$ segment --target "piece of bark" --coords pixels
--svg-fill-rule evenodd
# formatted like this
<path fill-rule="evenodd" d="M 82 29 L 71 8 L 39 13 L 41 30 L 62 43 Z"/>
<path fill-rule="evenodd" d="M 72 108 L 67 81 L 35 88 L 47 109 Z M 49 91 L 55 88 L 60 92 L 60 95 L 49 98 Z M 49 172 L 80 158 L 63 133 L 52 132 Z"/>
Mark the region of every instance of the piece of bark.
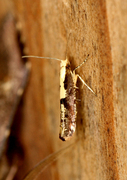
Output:
<path fill-rule="evenodd" d="M 86 1 L 24 1 L 19 1 L 13 0 L 18 20 L 22 23 L 22 34 L 26 41 L 26 45 L 29 55 L 33 55 L 54 57 L 62 59 L 68 57 L 74 67 L 80 64 L 89 53 L 90 56 L 87 62 L 77 72 L 97 94 L 97 97 L 93 94 L 79 82 L 78 99 L 82 100 L 77 104 L 77 129 L 74 138 L 69 142 L 63 142 L 58 139 L 60 118 L 59 99 L 59 72 L 60 68 L 58 62 L 51 60 L 46 60 L 30 59 L 32 63 L 32 70 L 31 77 L 27 91 L 24 98 L 24 104 L 23 117 L 21 125 L 21 137 L 25 156 L 24 163 L 19 170 L 16 179 L 19 179 L 38 162 L 49 154 L 55 152 L 61 148 L 66 146 L 79 139 L 77 146 L 69 151 L 66 155 L 59 159 L 40 176 L 40 179 L 70 179 L 101 179 L 105 180 L 114 179 L 126 179 L 126 169 L 127 165 L 126 160 L 127 155 L 126 150 L 126 89 L 127 63 L 126 59 L 127 55 L 126 47 L 127 37 L 126 33 L 127 5 L 126 1 Z"/>

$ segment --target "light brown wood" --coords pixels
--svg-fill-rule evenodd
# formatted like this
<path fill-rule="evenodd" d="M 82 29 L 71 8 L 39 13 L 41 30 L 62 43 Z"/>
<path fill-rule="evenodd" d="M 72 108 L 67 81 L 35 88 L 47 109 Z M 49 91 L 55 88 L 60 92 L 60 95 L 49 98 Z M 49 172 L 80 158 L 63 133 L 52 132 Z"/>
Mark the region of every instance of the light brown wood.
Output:
<path fill-rule="evenodd" d="M 24 103 L 22 115 L 21 130 L 21 140 L 24 152 L 24 162 L 21 166 L 17 175 L 18 180 L 39 161 L 51 153 L 55 152 L 63 147 L 67 146 L 78 139 L 79 141 L 76 146 L 45 170 L 43 174 L 37 179 L 53 179 L 68 180 L 72 179 L 91 180 L 125 180 L 127 168 L 127 153 L 126 149 L 127 143 L 127 135 L 126 131 L 127 125 L 127 119 L 126 115 L 127 107 L 127 81 L 126 83 L 127 75 L 127 32 L 127 4 L 126 0 L 101 1 L 97 0 L 82 1 L 72 0 L 54 1 L 50 0 L 36 1 L 28 0 L 21 1 L 13 0 L 14 6 L 14 11 L 18 21 L 22 26 L 22 36 L 26 44 L 26 52 L 30 55 L 46 56 L 63 59 L 68 57 L 73 67 L 79 65 L 89 53 L 90 56 L 87 62 L 77 72 L 93 90 L 97 93 L 97 97 L 89 91 L 86 87 L 82 87 L 81 81 L 78 82 L 79 89 L 76 97 L 82 101 L 77 104 L 77 129 L 74 138 L 68 142 L 63 142 L 58 139 L 60 118 L 59 87 L 59 62 L 46 60 L 30 59 L 32 66 L 31 76 L 24 98 Z"/>

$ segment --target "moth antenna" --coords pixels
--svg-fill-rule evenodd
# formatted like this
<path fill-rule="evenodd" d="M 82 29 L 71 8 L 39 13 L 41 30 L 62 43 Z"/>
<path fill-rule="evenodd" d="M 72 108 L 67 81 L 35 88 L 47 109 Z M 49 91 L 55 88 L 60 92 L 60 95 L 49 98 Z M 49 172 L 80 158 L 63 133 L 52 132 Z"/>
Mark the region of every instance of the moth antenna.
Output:
<path fill-rule="evenodd" d="M 27 56 L 22 56 L 22 58 L 33 58 L 46 59 L 51 59 L 59 61 L 63 61 L 63 60 L 55 58 L 48 57 L 44 57 L 36 56 L 29 55 Z"/>
<path fill-rule="evenodd" d="M 74 71 L 82 66 L 87 60 L 89 56 L 89 54 L 88 54 L 85 60 L 72 71 Z"/>
<path fill-rule="evenodd" d="M 85 86 L 96 96 L 98 95 L 87 85 L 81 77 L 82 76 L 80 76 L 77 74 L 76 74 Z"/>
<path fill-rule="evenodd" d="M 41 161 L 27 174 L 23 180 L 35 180 L 44 170 L 46 168 L 57 159 L 67 151 L 65 150 L 67 150 L 75 145 L 77 141 L 76 142 L 60 150 L 55 153 L 51 154 Z"/>

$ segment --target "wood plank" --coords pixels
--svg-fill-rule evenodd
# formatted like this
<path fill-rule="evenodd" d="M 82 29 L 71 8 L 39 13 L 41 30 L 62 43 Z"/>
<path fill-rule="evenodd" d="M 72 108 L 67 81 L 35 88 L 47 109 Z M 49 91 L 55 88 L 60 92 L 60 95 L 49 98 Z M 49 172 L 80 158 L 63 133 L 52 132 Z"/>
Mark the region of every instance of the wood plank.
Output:
<path fill-rule="evenodd" d="M 60 179 L 64 180 L 87 179 L 97 180 L 101 179 L 106 180 L 112 179 L 119 180 L 126 179 L 126 171 L 127 167 L 126 158 L 126 105 L 126 89 L 127 63 L 126 59 L 127 55 L 126 47 L 127 37 L 126 33 L 127 25 L 126 21 L 127 17 L 127 4 L 125 0 L 103 1 L 94 0 L 86 1 L 58 1 L 34 1 L 30 0 L 24 1 L 19 1 L 13 0 L 15 13 L 18 20 L 22 26 L 22 36 L 26 43 L 26 52 L 30 55 L 46 56 L 64 59 L 68 56 L 73 68 L 80 64 L 89 53 L 90 55 L 88 61 L 77 72 L 93 90 L 97 93 L 97 97 L 92 94 L 86 87 L 82 87 L 80 80 L 78 83 L 79 89 L 76 97 L 81 100 L 77 105 L 77 129 L 74 138 L 69 142 L 63 142 L 58 139 L 60 115 L 59 114 L 60 107 L 59 100 L 59 63 L 54 61 L 31 59 L 32 67 L 31 77 L 24 98 L 24 102 L 21 126 L 21 140 L 24 151 L 24 164 L 21 166 L 17 175 L 17 179 L 21 177 L 39 161 L 51 153 L 55 152 L 63 147 L 67 146 L 78 139 L 77 145 L 51 166 L 46 169 L 39 179 Z"/>

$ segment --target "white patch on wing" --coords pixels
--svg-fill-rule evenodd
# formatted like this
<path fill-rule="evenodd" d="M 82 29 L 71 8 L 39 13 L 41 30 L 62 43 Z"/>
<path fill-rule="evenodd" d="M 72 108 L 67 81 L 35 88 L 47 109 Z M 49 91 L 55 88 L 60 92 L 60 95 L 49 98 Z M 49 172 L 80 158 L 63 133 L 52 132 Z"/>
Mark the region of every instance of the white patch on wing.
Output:
<path fill-rule="evenodd" d="M 68 60 L 67 59 L 61 62 L 60 76 L 60 99 L 62 99 L 66 97 L 66 91 L 64 87 L 64 84 L 66 72 L 66 67 Z"/>

